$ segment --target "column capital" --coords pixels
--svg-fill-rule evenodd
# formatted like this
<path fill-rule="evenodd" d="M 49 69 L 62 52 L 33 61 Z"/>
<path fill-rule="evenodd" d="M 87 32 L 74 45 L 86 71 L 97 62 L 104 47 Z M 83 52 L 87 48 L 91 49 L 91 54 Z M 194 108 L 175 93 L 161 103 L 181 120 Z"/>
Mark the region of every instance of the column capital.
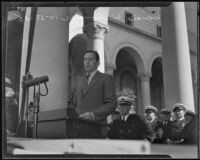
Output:
<path fill-rule="evenodd" d="M 116 66 L 111 64 L 107 64 L 105 65 L 106 73 L 112 75 L 113 75 L 113 72 L 116 68 Z"/>
<path fill-rule="evenodd" d="M 105 32 L 106 34 L 109 30 L 109 26 L 93 21 L 89 21 L 91 22 L 86 23 L 83 28 L 83 32 L 87 35 L 88 38 L 94 37 L 93 38 L 97 37 L 96 38 L 104 39 Z"/>
<path fill-rule="evenodd" d="M 145 74 L 139 74 L 138 77 L 139 77 L 141 81 L 149 81 L 150 77 L 151 79 L 152 74 L 148 73 L 143 73 Z"/>

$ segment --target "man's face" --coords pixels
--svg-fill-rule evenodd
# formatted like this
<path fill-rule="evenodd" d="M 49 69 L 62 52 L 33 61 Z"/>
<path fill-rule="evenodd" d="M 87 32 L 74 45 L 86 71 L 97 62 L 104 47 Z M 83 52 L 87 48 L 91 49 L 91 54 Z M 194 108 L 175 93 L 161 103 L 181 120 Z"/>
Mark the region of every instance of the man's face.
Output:
<path fill-rule="evenodd" d="M 122 116 L 124 116 L 128 114 L 129 114 L 129 112 L 131 108 L 131 106 L 126 104 L 119 104 L 119 111 Z"/>
<path fill-rule="evenodd" d="M 184 118 L 185 112 L 184 110 L 176 110 L 175 112 L 176 118 L 181 119 L 179 118 Z"/>
<path fill-rule="evenodd" d="M 145 114 L 145 117 L 148 118 L 146 119 L 150 121 L 155 119 L 156 117 L 155 112 L 149 111 L 148 110 Z"/>
<path fill-rule="evenodd" d="M 168 114 L 164 113 L 160 113 L 160 117 L 159 115 L 160 120 L 166 120 L 170 119 L 170 113 Z"/>
<path fill-rule="evenodd" d="M 91 52 L 89 52 L 85 54 L 84 57 L 84 67 L 86 72 L 91 72 L 97 69 L 97 68 L 99 64 L 99 62 L 97 62 L 95 54 Z"/>

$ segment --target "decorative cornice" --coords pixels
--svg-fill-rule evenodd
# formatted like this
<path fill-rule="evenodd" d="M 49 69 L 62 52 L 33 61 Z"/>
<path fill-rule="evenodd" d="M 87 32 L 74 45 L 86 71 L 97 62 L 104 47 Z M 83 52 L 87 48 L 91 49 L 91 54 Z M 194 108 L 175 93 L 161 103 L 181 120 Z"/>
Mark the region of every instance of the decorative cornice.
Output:
<path fill-rule="evenodd" d="M 126 25 L 126 24 L 116 20 L 110 17 L 109 18 L 109 22 L 110 22 L 117 25 L 121 27 L 123 27 L 132 31 L 139 33 L 152 39 L 157 41 L 161 42 L 161 38 L 156 36 L 156 35 L 151 34 L 134 26 L 132 26 Z"/>

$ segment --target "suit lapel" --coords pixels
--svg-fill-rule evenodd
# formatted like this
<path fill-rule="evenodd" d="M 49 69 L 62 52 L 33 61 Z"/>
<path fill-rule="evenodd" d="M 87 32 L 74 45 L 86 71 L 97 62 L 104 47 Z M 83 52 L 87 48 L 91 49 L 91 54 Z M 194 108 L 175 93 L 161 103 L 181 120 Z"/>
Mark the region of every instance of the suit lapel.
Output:
<path fill-rule="evenodd" d="M 98 70 L 92 79 L 84 95 L 83 94 L 83 98 L 93 86 L 98 82 L 101 75 L 101 74 Z"/>

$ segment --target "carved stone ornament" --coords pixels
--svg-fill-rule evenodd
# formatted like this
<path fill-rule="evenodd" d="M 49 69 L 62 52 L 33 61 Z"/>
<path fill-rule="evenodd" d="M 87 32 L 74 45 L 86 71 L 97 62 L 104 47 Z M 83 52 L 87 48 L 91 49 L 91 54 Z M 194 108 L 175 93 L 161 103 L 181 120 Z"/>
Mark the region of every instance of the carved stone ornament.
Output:
<path fill-rule="evenodd" d="M 92 21 L 94 22 L 91 22 L 84 26 L 83 31 L 87 36 L 88 38 L 95 37 L 102 38 L 103 40 L 105 33 L 107 33 L 109 29 L 109 27 L 107 26 L 99 23 Z"/>

